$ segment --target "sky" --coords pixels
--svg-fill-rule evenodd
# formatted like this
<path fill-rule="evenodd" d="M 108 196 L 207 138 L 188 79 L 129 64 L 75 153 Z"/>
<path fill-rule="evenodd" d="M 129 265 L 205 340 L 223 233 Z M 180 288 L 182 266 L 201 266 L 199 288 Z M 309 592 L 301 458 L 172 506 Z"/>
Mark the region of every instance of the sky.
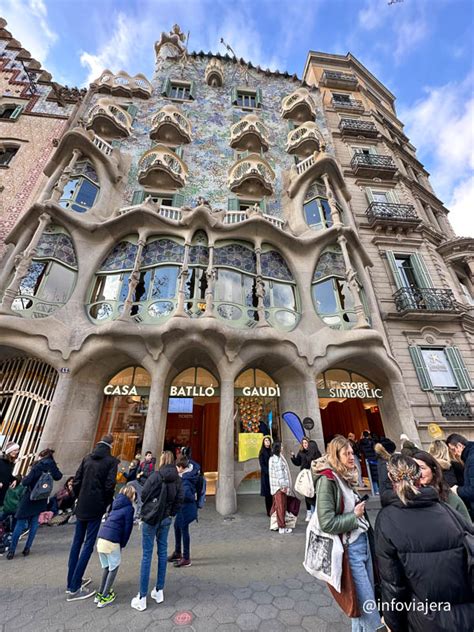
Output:
<path fill-rule="evenodd" d="M 154 66 L 154 42 L 176 22 L 189 34 L 189 49 L 225 53 L 221 37 L 232 46 L 238 56 L 262 66 L 302 74 L 308 50 L 341 54 L 352 53 L 396 95 L 396 108 L 407 135 L 418 150 L 418 157 L 430 173 L 435 192 L 451 211 L 450 217 L 457 234 L 474 237 L 474 0 L 111 0 L 0 0 L 0 15 L 7 20 L 9 30 L 61 84 L 83 86 L 99 76 L 105 67 L 115 72 L 123 68 L 130 74 L 141 72 L 151 78 Z"/>

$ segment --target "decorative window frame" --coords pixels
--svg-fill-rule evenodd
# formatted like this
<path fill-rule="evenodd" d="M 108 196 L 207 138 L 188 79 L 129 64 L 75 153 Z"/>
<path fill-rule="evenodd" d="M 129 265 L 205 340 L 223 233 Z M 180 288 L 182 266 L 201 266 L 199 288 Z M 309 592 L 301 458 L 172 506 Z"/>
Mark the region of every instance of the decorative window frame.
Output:
<path fill-rule="evenodd" d="M 168 77 L 164 80 L 161 90 L 161 95 L 169 99 L 174 102 L 185 103 L 196 100 L 196 83 L 193 81 L 188 81 L 180 79 L 175 79 Z M 182 98 L 176 97 L 171 94 L 173 87 L 188 89 L 188 92 L 186 98 Z"/>
<path fill-rule="evenodd" d="M 258 87 L 254 89 L 246 87 L 241 87 L 237 86 L 232 88 L 231 95 L 231 102 L 233 106 L 240 109 L 244 111 L 253 111 L 257 109 L 261 109 L 263 105 L 263 96 L 261 88 Z M 238 99 L 241 97 L 255 97 L 255 105 L 245 105 L 244 103 L 240 104 Z"/>

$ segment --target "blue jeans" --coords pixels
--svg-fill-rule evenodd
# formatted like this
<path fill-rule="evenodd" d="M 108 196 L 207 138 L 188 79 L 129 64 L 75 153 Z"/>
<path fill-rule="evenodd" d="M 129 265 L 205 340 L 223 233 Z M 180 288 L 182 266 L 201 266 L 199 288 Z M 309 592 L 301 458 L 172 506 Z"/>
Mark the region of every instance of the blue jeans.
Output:
<path fill-rule="evenodd" d="M 25 549 L 30 549 L 32 545 L 38 529 L 39 524 L 38 521 L 38 515 L 23 519 L 17 519 L 15 527 L 12 535 L 12 539 L 10 544 L 9 551 L 14 553 L 16 549 L 20 535 L 26 530 L 29 529 L 29 532 L 27 540 L 25 544 Z"/>
<path fill-rule="evenodd" d="M 68 566 L 67 589 L 75 593 L 81 586 L 83 576 L 93 551 L 94 546 L 101 523 L 101 518 L 90 520 L 77 520 L 75 528 L 74 536 L 69 556 Z"/>
<path fill-rule="evenodd" d="M 165 583 L 167 561 L 168 535 L 171 524 L 171 519 L 169 516 L 156 525 L 150 525 L 146 523 L 142 523 L 142 556 L 140 574 L 140 597 L 145 597 L 148 592 L 149 581 L 154 544 L 155 537 L 157 544 L 157 548 L 158 566 L 157 571 L 156 590 L 163 590 Z"/>
<path fill-rule="evenodd" d="M 175 537 L 175 551 L 177 554 L 181 554 L 181 541 L 183 545 L 183 555 L 184 559 L 189 560 L 190 558 L 190 541 L 189 524 L 184 525 L 186 526 L 179 527 L 175 521 L 174 525 Z"/>
<path fill-rule="evenodd" d="M 348 547 L 349 563 L 356 590 L 357 598 L 361 615 L 360 617 L 351 619 L 352 625 L 352 632 L 373 632 L 382 625 L 380 617 L 377 609 L 366 614 L 363 609 L 363 604 L 370 601 L 375 602 L 374 589 L 374 582 L 372 562 L 367 534 L 363 533 Z"/>

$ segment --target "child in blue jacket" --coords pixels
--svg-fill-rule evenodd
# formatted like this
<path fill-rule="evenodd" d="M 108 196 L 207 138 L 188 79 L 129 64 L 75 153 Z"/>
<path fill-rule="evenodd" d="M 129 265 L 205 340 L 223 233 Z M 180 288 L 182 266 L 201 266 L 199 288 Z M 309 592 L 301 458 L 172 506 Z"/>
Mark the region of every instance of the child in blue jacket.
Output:
<path fill-rule="evenodd" d="M 117 574 L 121 560 L 121 549 L 127 545 L 133 528 L 134 511 L 133 502 L 136 497 L 135 489 L 129 485 L 125 485 L 113 502 L 111 511 L 106 521 L 102 526 L 98 534 L 97 549 L 103 571 L 102 582 L 94 600 L 98 608 L 102 608 L 113 602 L 116 596 L 112 586 Z"/>

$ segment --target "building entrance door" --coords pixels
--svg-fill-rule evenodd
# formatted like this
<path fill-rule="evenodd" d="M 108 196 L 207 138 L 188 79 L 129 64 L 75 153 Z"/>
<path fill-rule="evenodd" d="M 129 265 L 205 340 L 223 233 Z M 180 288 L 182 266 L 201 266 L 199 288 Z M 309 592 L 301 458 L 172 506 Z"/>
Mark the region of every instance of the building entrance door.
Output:
<path fill-rule="evenodd" d="M 201 367 L 191 367 L 180 373 L 172 382 L 169 393 L 168 408 L 164 447 L 165 450 L 172 450 L 176 455 L 181 447 L 190 447 L 193 460 L 199 463 L 206 478 L 208 495 L 214 495 L 217 480 L 218 460 L 219 414 L 219 382 L 209 371 Z"/>
<path fill-rule="evenodd" d="M 379 408 L 379 401 L 383 396 L 382 390 L 360 374 L 340 369 L 332 369 L 318 375 L 317 380 L 317 385 L 324 438 L 326 445 L 337 433 L 347 437 L 349 433 L 353 433 L 358 440 L 364 430 L 368 430 L 380 437 L 385 435 L 384 428 Z"/>

